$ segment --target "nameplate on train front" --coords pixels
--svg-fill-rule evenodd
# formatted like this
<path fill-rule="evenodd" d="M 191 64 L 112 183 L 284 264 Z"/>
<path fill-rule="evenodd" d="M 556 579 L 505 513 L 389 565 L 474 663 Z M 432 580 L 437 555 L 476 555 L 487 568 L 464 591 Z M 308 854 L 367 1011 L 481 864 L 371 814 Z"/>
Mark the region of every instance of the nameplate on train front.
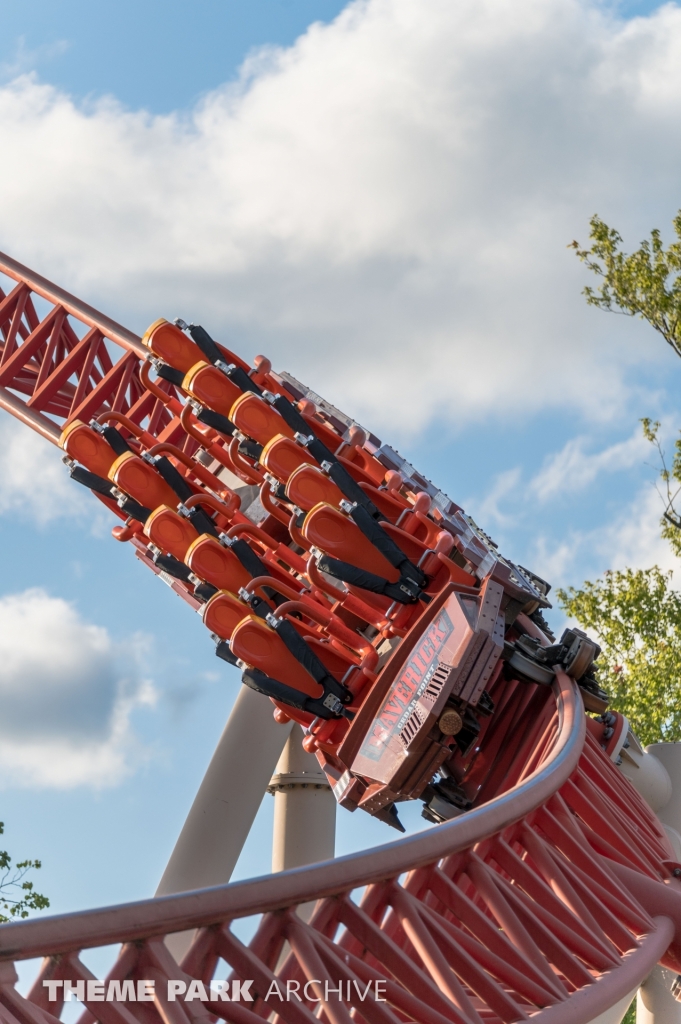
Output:
<path fill-rule="evenodd" d="M 444 608 L 435 621 L 430 624 L 416 645 L 410 659 L 393 685 L 360 751 L 360 755 L 376 762 L 380 760 L 392 737 L 397 737 L 426 688 L 439 663 L 438 656 L 455 627 Z"/>

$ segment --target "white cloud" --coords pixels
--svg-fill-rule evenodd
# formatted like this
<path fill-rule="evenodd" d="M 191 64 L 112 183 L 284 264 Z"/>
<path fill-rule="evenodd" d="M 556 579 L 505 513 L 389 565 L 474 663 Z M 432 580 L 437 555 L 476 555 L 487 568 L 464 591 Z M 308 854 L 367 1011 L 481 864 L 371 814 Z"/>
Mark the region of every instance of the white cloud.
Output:
<path fill-rule="evenodd" d="M 660 520 L 664 506 L 659 494 L 654 487 L 649 486 L 642 489 L 615 520 L 595 532 L 596 550 L 605 568 L 620 568 L 625 566 L 633 568 L 648 568 L 656 563 L 664 570 L 679 568 L 679 560 L 672 552 L 668 543 L 660 534 Z"/>
<path fill-rule="evenodd" d="M 512 516 L 506 508 L 502 510 L 500 506 L 503 500 L 507 498 L 507 506 L 524 493 L 520 486 L 522 474 L 520 467 L 514 467 L 497 475 L 493 480 L 490 488 L 486 495 L 480 503 L 476 505 L 476 518 L 483 524 L 489 524 L 493 523 L 499 526 L 509 525 L 512 521 Z"/>
<path fill-rule="evenodd" d="M 558 586 L 579 585 L 586 578 L 593 579 L 608 569 L 645 568 L 657 565 L 666 571 L 672 568 L 679 577 L 679 560 L 672 552 L 668 543 L 660 535 L 660 522 L 663 506 L 660 496 L 652 485 L 647 485 L 635 495 L 612 521 L 591 530 L 572 530 L 557 543 L 541 533 L 534 542 L 531 564 L 538 573 Z"/>
<path fill-rule="evenodd" d="M 83 515 L 85 508 L 93 515 L 92 500 L 83 488 L 71 481 L 67 471 L 61 461 L 61 451 L 38 435 L 33 433 L 21 424 L 11 420 L 4 413 L 0 415 L 0 514 L 19 510 L 41 525 L 64 516 L 73 517 Z"/>
<path fill-rule="evenodd" d="M 129 638 L 124 648 L 114 643 L 106 629 L 84 621 L 72 605 L 37 588 L 0 597 L 0 771 L 5 784 L 53 788 L 70 788 L 76 786 L 106 787 L 117 784 L 144 755 L 130 727 L 130 715 L 136 707 L 152 705 L 157 697 L 150 681 L 142 677 L 140 665 L 145 639 L 141 636 Z"/>
<path fill-rule="evenodd" d="M 28 76 L 0 90 L 0 121 L 6 158 L 0 167 L 0 246 L 139 329 L 160 314 L 198 319 L 247 354 L 263 350 L 373 427 L 405 434 L 439 417 L 458 423 L 492 415 L 521 417 L 562 406 L 602 419 L 621 409 L 627 393 L 626 369 L 645 360 L 672 358 L 645 329 L 586 308 L 579 294 L 585 275 L 565 243 L 585 235 L 587 218 L 596 210 L 617 225 L 633 247 L 654 223 L 665 227 L 677 207 L 681 101 L 681 9 L 669 3 L 650 17 L 623 22 L 587 0 L 356 0 L 330 26 L 315 25 L 289 50 L 270 50 L 247 63 L 241 83 L 213 92 L 187 117 L 128 112 L 111 100 L 84 107 Z"/>
<path fill-rule="evenodd" d="M 616 472 L 642 464 L 652 451 L 639 426 L 630 438 L 613 444 L 599 452 L 590 453 L 585 450 L 590 440 L 584 436 L 570 439 L 561 451 L 549 456 L 541 469 L 530 482 L 529 487 L 532 494 L 542 502 L 585 490 L 600 474 Z"/>

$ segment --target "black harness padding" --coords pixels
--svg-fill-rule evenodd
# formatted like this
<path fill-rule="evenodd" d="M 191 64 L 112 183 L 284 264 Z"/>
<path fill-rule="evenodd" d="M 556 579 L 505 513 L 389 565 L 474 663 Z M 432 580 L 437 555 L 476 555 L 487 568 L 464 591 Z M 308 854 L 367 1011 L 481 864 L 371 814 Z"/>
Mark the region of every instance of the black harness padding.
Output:
<path fill-rule="evenodd" d="M 386 519 L 385 515 L 377 508 L 347 469 L 338 460 L 334 459 L 328 469 L 328 475 L 349 501 L 353 502 L 365 509 L 369 516 L 376 521 Z"/>
<path fill-rule="evenodd" d="M 254 614 L 265 621 L 267 616 L 272 613 L 272 606 L 264 599 L 255 594 L 250 598 L 249 605 Z M 273 593 L 269 588 L 264 588 L 269 593 Z M 276 603 L 283 603 L 280 599 Z M 273 598 L 273 604 L 275 602 Z"/>
<path fill-rule="evenodd" d="M 271 576 L 269 568 L 257 555 L 246 541 L 239 538 L 232 542 L 231 549 L 237 557 L 242 565 L 253 579 L 263 576 Z M 264 618 L 272 610 L 265 602 L 253 595 L 250 604 L 255 613 Z M 278 594 L 271 587 L 263 587 L 264 591 L 276 606 L 289 599 Z M 258 610 L 255 602 L 261 602 L 265 609 Z"/>
<path fill-rule="evenodd" d="M 218 592 L 218 588 L 209 583 L 204 581 L 194 587 L 194 595 L 200 600 L 204 602 L 208 601 Z"/>
<path fill-rule="evenodd" d="M 253 578 L 270 575 L 269 569 L 253 550 L 247 542 L 239 538 L 232 540 L 231 549 L 234 553 L 242 565 L 250 575 Z"/>
<path fill-rule="evenodd" d="M 196 530 L 200 534 L 207 534 L 217 538 L 218 532 L 213 521 L 207 513 L 199 507 L 195 506 L 188 511 L 187 517 Z"/>
<path fill-rule="evenodd" d="M 126 515 L 144 524 L 153 511 L 143 506 L 130 497 L 127 497 L 119 506 Z"/>
<path fill-rule="evenodd" d="M 227 641 L 221 640 L 216 644 L 215 655 L 233 666 L 237 666 L 238 660 L 231 650 Z"/>
<path fill-rule="evenodd" d="M 291 402 L 284 395 L 277 395 L 274 400 L 273 405 L 288 425 L 295 433 L 299 433 L 307 436 L 314 433 L 307 422 Z M 331 460 L 335 457 L 327 449 L 324 449 Z"/>
<path fill-rule="evenodd" d="M 225 363 L 225 355 L 203 327 L 191 324 L 188 328 L 190 335 L 210 363 L 215 364 L 219 362 Z M 242 368 L 233 363 L 225 374 L 243 391 L 250 391 L 260 396 L 262 391 Z"/>
<path fill-rule="evenodd" d="M 104 438 L 115 453 L 119 456 L 133 451 L 129 444 L 115 427 L 108 425 L 109 426 L 100 427 L 98 431 Z"/>
<path fill-rule="evenodd" d="M 336 456 L 316 435 L 314 431 L 291 402 L 284 396 L 278 394 L 272 404 L 291 429 L 309 438 L 307 445 L 307 449 L 320 466 L 324 463 L 329 463 L 328 475 L 339 488 L 348 500 L 362 505 L 373 518 L 378 519 L 385 518 L 348 471 L 338 460 Z"/>
<path fill-rule="evenodd" d="M 335 712 L 336 716 L 353 716 L 342 708 L 343 704 L 348 703 L 351 699 L 351 692 L 334 677 L 304 639 L 290 622 L 284 619 L 269 622 L 289 651 L 313 679 L 317 683 L 323 687 L 323 695 L 321 701 L 325 706 Z"/>
<path fill-rule="evenodd" d="M 116 500 L 112 492 L 114 484 L 80 466 L 74 466 L 69 469 L 71 479 L 108 499 Z M 126 497 L 125 501 L 119 506 L 123 512 L 130 517 L 144 523 L 151 514 L 151 510 L 143 506 L 130 497 Z"/>
<path fill-rule="evenodd" d="M 239 443 L 238 450 L 240 454 L 245 455 L 250 458 L 255 462 L 258 462 L 263 450 L 263 446 L 251 439 L 244 439 Z"/>
<path fill-rule="evenodd" d="M 230 437 L 234 434 L 235 428 L 234 424 L 226 417 L 210 409 L 203 407 L 196 415 L 197 420 Z"/>
<path fill-rule="evenodd" d="M 205 329 L 199 325 L 190 324 L 188 328 L 191 337 L 209 362 L 213 364 L 224 359 L 223 354 Z"/>
<path fill-rule="evenodd" d="M 226 376 L 244 392 L 251 392 L 259 396 L 262 396 L 262 389 L 257 385 L 243 368 L 233 363 L 226 372 Z"/>
<path fill-rule="evenodd" d="M 70 478 L 87 487 L 91 490 L 108 498 L 115 498 L 110 491 L 114 485 L 109 481 L 95 474 L 80 466 L 75 465 L 69 468 Z"/>
<path fill-rule="evenodd" d="M 427 577 L 418 567 L 414 565 L 397 544 L 370 515 L 365 508 L 357 504 L 349 514 L 364 535 L 399 572 L 401 576 L 414 583 L 420 588 L 424 587 L 427 582 Z"/>
<path fill-rule="evenodd" d="M 178 387 L 181 387 L 183 383 L 185 375 L 182 371 L 171 366 L 166 363 L 163 363 L 155 368 L 158 376 Z"/>
<path fill-rule="evenodd" d="M 282 703 L 306 712 L 322 719 L 330 719 L 342 717 L 324 705 L 323 699 L 313 698 L 279 681 L 268 676 L 259 669 L 248 667 L 242 674 L 242 682 L 255 691 Z"/>
<path fill-rule="evenodd" d="M 393 583 L 378 575 L 327 555 L 323 554 L 318 558 L 317 565 L 320 570 L 344 582 L 374 593 L 385 596 L 402 604 L 411 604 L 420 599 L 427 602 L 428 598 L 415 583 L 409 580 L 403 579 Z"/>
<path fill-rule="evenodd" d="M 169 575 L 184 582 L 190 582 L 189 577 L 192 571 L 183 563 L 170 554 L 161 554 L 152 556 L 155 565 Z"/>
<path fill-rule="evenodd" d="M 173 490 L 180 500 L 184 502 L 194 494 L 193 490 L 176 468 L 172 464 L 166 456 L 158 456 L 154 461 L 154 466 L 166 482 Z"/>

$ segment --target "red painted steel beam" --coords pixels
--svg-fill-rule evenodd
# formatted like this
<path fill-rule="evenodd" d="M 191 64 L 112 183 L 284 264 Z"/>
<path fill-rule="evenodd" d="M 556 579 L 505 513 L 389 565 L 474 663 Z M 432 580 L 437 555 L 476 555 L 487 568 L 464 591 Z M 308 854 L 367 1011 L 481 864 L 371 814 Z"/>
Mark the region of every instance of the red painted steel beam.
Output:
<path fill-rule="evenodd" d="M 53 443 L 58 444 L 62 429 L 73 419 L 89 420 L 105 411 L 128 413 L 138 425 L 148 418 L 152 429 L 184 441 L 186 434 L 158 396 L 169 387 L 161 381 L 153 392 L 141 380 L 140 371 L 149 354 L 138 336 L 91 306 L 5 254 L 0 253 L 0 273 L 16 281 L 18 285 L 6 295 L 0 289 L 0 407 Z M 33 301 L 34 295 L 46 300 L 52 306 L 41 319 Z M 77 332 L 78 326 L 86 331 L 81 338 Z"/>
<path fill-rule="evenodd" d="M 136 354 L 143 361 L 148 354 L 141 342 L 141 337 L 135 334 L 70 293 L 7 255 L 0 252 L 0 271 L 18 282 L 25 282 L 32 291 L 54 304 L 59 305 L 76 318 L 91 327 L 98 328 L 104 336 L 124 348 Z"/>

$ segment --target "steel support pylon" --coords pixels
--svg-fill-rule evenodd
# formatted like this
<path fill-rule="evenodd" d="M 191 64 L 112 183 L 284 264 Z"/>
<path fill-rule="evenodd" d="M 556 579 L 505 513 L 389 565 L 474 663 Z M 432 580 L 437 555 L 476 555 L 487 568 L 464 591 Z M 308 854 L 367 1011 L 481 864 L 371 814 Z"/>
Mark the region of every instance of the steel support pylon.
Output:
<path fill-rule="evenodd" d="M 328 782 L 315 757 L 302 749 L 303 731 L 296 723 L 291 731 L 270 783 L 270 790 L 274 795 L 274 818 L 272 860 L 272 871 L 276 872 L 331 859 L 335 852 L 336 802 Z"/>
<path fill-rule="evenodd" d="M 274 722 L 271 703 L 243 685 L 234 706 L 157 889 L 156 897 L 228 883 L 268 786 L 275 765 L 289 736 L 291 727 Z"/>

